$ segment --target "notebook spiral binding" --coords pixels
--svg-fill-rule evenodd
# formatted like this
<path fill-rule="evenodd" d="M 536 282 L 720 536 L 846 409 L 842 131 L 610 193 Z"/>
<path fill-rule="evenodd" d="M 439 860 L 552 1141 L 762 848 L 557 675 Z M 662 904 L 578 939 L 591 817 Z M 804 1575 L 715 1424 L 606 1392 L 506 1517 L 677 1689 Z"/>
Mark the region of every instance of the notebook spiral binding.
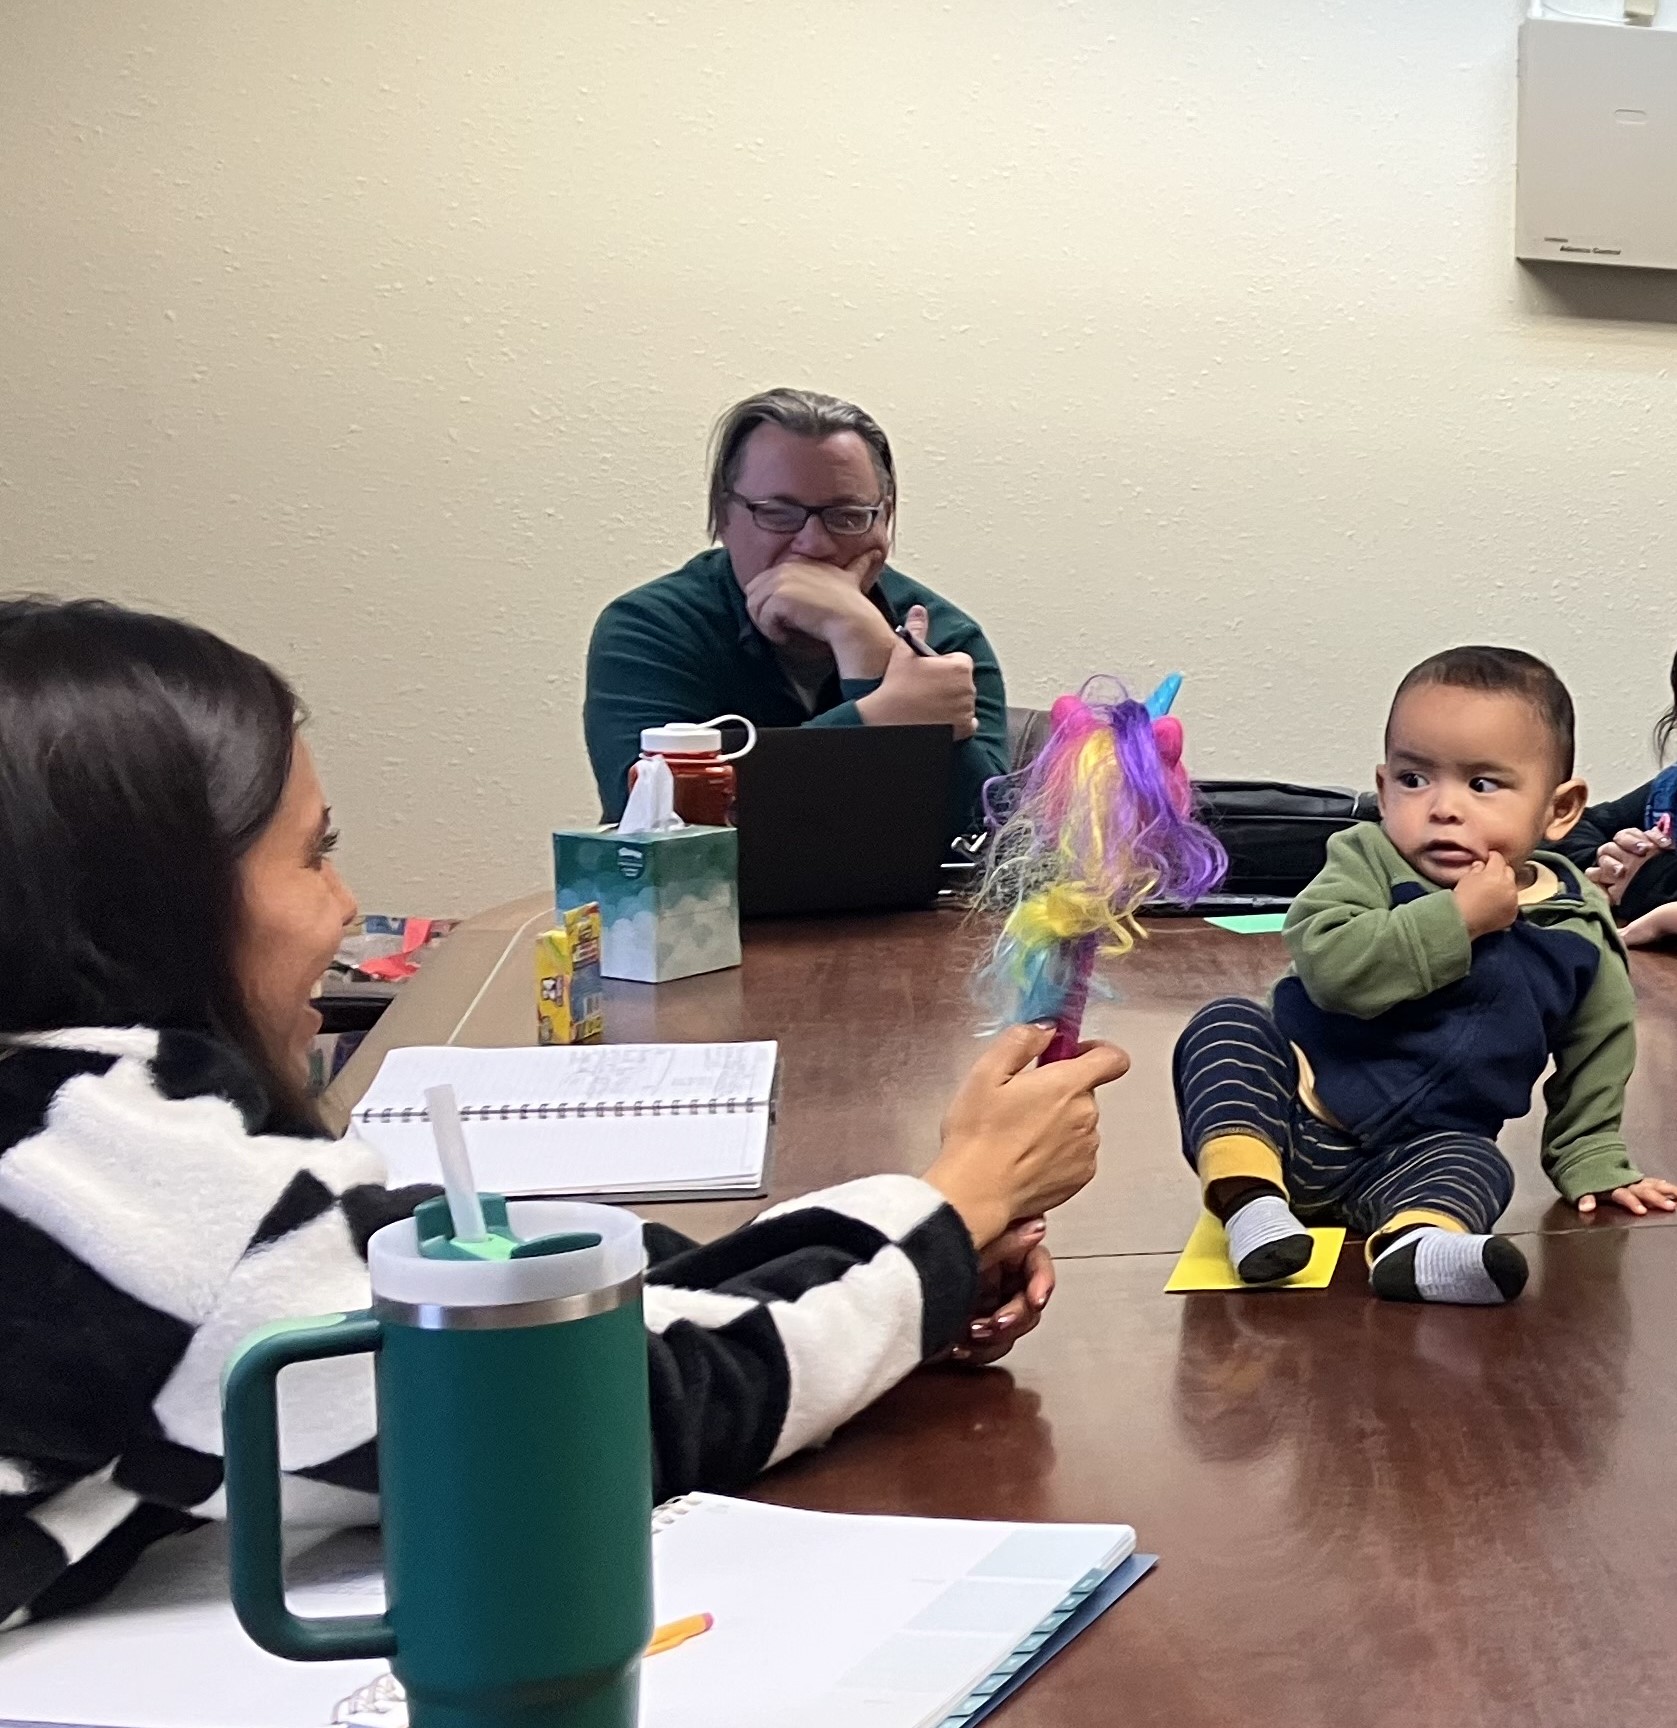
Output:
<path fill-rule="evenodd" d="M 330 1720 L 333 1728 L 341 1728 L 353 1722 L 370 1718 L 406 1719 L 406 1692 L 393 1674 L 388 1671 L 352 1693 L 335 1706 Z"/>
<path fill-rule="evenodd" d="M 694 1509 L 700 1503 L 693 1495 L 686 1495 L 664 1502 L 654 1509 L 651 1526 L 654 1535 L 668 1527 Z"/>
<path fill-rule="evenodd" d="M 728 1116 L 770 1108 L 769 1100 L 730 1097 L 717 1099 L 696 1099 L 676 1101 L 621 1101 L 585 1104 L 547 1103 L 532 1105 L 461 1105 L 459 1113 L 464 1121 L 514 1121 L 578 1118 L 636 1118 L 650 1116 Z M 400 1123 L 429 1120 L 429 1113 L 424 1107 L 404 1106 L 355 1110 L 352 1118 L 359 1123 Z"/>
<path fill-rule="evenodd" d="M 373 1720 L 397 1728 L 406 1723 L 406 1695 L 401 1683 L 391 1672 L 387 1671 L 338 1702 L 331 1716 L 331 1728 L 349 1728 L 349 1725 Z M 654 1508 L 651 1526 L 654 1536 L 694 1509 L 699 1501 L 689 1494 L 667 1501 Z"/>

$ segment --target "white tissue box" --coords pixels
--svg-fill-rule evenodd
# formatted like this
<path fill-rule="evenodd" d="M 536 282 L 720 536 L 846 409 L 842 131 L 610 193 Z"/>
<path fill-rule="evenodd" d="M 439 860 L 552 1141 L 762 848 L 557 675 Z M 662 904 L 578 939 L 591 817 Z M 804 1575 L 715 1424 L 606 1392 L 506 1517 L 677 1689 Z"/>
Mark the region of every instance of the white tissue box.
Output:
<path fill-rule="evenodd" d="M 601 973 L 606 978 L 657 983 L 739 966 L 741 959 L 738 895 L 738 834 L 733 828 L 689 826 L 664 832 L 623 835 L 617 829 L 560 830 L 553 837 L 558 912 L 594 902 L 599 904 L 603 927 Z"/>

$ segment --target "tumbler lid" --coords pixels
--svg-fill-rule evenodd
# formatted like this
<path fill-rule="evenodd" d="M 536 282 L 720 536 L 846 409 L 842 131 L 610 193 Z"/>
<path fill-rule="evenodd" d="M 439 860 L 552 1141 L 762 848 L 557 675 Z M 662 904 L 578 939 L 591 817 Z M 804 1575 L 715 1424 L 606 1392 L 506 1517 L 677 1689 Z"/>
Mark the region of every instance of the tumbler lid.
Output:
<path fill-rule="evenodd" d="M 496 1257 L 441 1257 L 425 1248 L 436 1239 L 437 1222 L 425 1208 L 444 1205 L 441 1201 L 424 1203 L 425 1220 L 417 1216 L 382 1227 L 368 1242 L 368 1262 L 374 1299 L 406 1305 L 483 1308 L 538 1303 L 579 1296 L 615 1287 L 645 1269 L 645 1252 L 640 1219 L 612 1206 L 567 1201 L 515 1200 L 504 1203 L 504 1212 L 493 1204 L 499 1197 L 485 1195 L 485 1220 L 508 1247 L 489 1251 Z M 445 1211 L 439 1228 L 449 1230 Z"/>

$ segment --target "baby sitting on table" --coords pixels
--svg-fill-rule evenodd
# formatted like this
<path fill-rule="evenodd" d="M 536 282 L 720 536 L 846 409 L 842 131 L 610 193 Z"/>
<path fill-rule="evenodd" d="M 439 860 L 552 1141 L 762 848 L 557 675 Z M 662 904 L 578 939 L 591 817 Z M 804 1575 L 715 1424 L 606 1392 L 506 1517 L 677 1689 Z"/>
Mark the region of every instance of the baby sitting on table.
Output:
<path fill-rule="evenodd" d="M 1175 1047 L 1174 1076 L 1186 1150 L 1243 1282 L 1267 1284 L 1303 1270 L 1313 1249 L 1303 1221 L 1343 1224 L 1366 1235 L 1372 1292 L 1389 1300 L 1499 1305 L 1521 1293 L 1529 1270 L 1515 1243 L 1490 1233 L 1512 1196 L 1514 1177 L 1495 1140 L 1506 1120 L 1523 1115 L 1549 1060 L 1542 1166 L 1564 1198 L 1590 1213 L 1601 1196 L 1632 1213 L 1677 1209 L 1677 1186 L 1644 1176 L 1630 1163 L 1620 1129 L 1625 1085 L 1635 1063 L 1634 996 L 1607 899 L 1561 855 L 1537 849 L 1564 836 L 1583 811 L 1587 788 L 1573 776 L 1574 716 L 1570 694 L 1549 665 L 1519 650 L 1464 646 L 1431 657 L 1406 674 L 1391 705 L 1378 781 L 1381 818 L 1333 836 L 1324 869 L 1293 903 L 1284 928 L 1294 967 L 1276 986 L 1268 1009 L 1241 997 L 1216 1000 L 1197 1013 Z"/>

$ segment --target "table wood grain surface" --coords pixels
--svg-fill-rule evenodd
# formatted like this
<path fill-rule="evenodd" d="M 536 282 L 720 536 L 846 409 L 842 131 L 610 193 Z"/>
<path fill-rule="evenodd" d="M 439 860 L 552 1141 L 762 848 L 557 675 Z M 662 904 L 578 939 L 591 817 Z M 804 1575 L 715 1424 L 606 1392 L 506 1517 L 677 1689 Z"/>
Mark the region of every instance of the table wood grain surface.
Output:
<path fill-rule="evenodd" d="M 1503 1136 L 1519 1182 L 1503 1228 L 1523 1235 L 1535 1276 L 1521 1301 L 1498 1312 L 1374 1304 L 1353 1247 L 1328 1292 L 1165 1297 L 1161 1286 L 1198 1213 L 1170 1097 L 1168 1053 L 1188 1014 L 1216 993 L 1262 994 L 1286 963 L 1281 940 L 1162 920 L 1138 953 L 1114 968 L 1087 1026 L 1131 1051 L 1133 1072 L 1106 1094 L 1100 1175 L 1050 1226 L 1061 1284 L 1042 1327 L 996 1369 L 917 1373 L 828 1444 L 763 1479 L 763 1497 L 816 1508 L 973 1517 L 1128 1521 L 1161 1567 L 997 1716 L 998 1728 L 1213 1728 L 1665 1726 L 1677 1720 L 1677 1233 L 1671 1221 L 1585 1223 L 1558 1203 L 1538 1169 L 1536 1113 Z M 735 971 L 658 987 L 608 985 L 607 1036 L 616 1041 L 776 1038 L 784 1052 L 773 1199 L 879 1170 L 922 1170 L 934 1156 L 943 1104 L 977 1048 L 970 980 L 977 939 L 954 912 L 748 925 L 744 964 Z M 548 921 L 545 895 L 473 918 L 437 949 L 339 1079 L 329 1101 L 341 1117 L 395 1044 L 534 1040 L 533 936 Z M 1677 1177 L 1677 957 L 1636 956 L 1640 1056 L 1626 1111 L 1632 1153 L 1649 1173 Z M 647 1208 L 647 1213 L 708 1238 L 749 1217 L 758 1203 Z"/>

